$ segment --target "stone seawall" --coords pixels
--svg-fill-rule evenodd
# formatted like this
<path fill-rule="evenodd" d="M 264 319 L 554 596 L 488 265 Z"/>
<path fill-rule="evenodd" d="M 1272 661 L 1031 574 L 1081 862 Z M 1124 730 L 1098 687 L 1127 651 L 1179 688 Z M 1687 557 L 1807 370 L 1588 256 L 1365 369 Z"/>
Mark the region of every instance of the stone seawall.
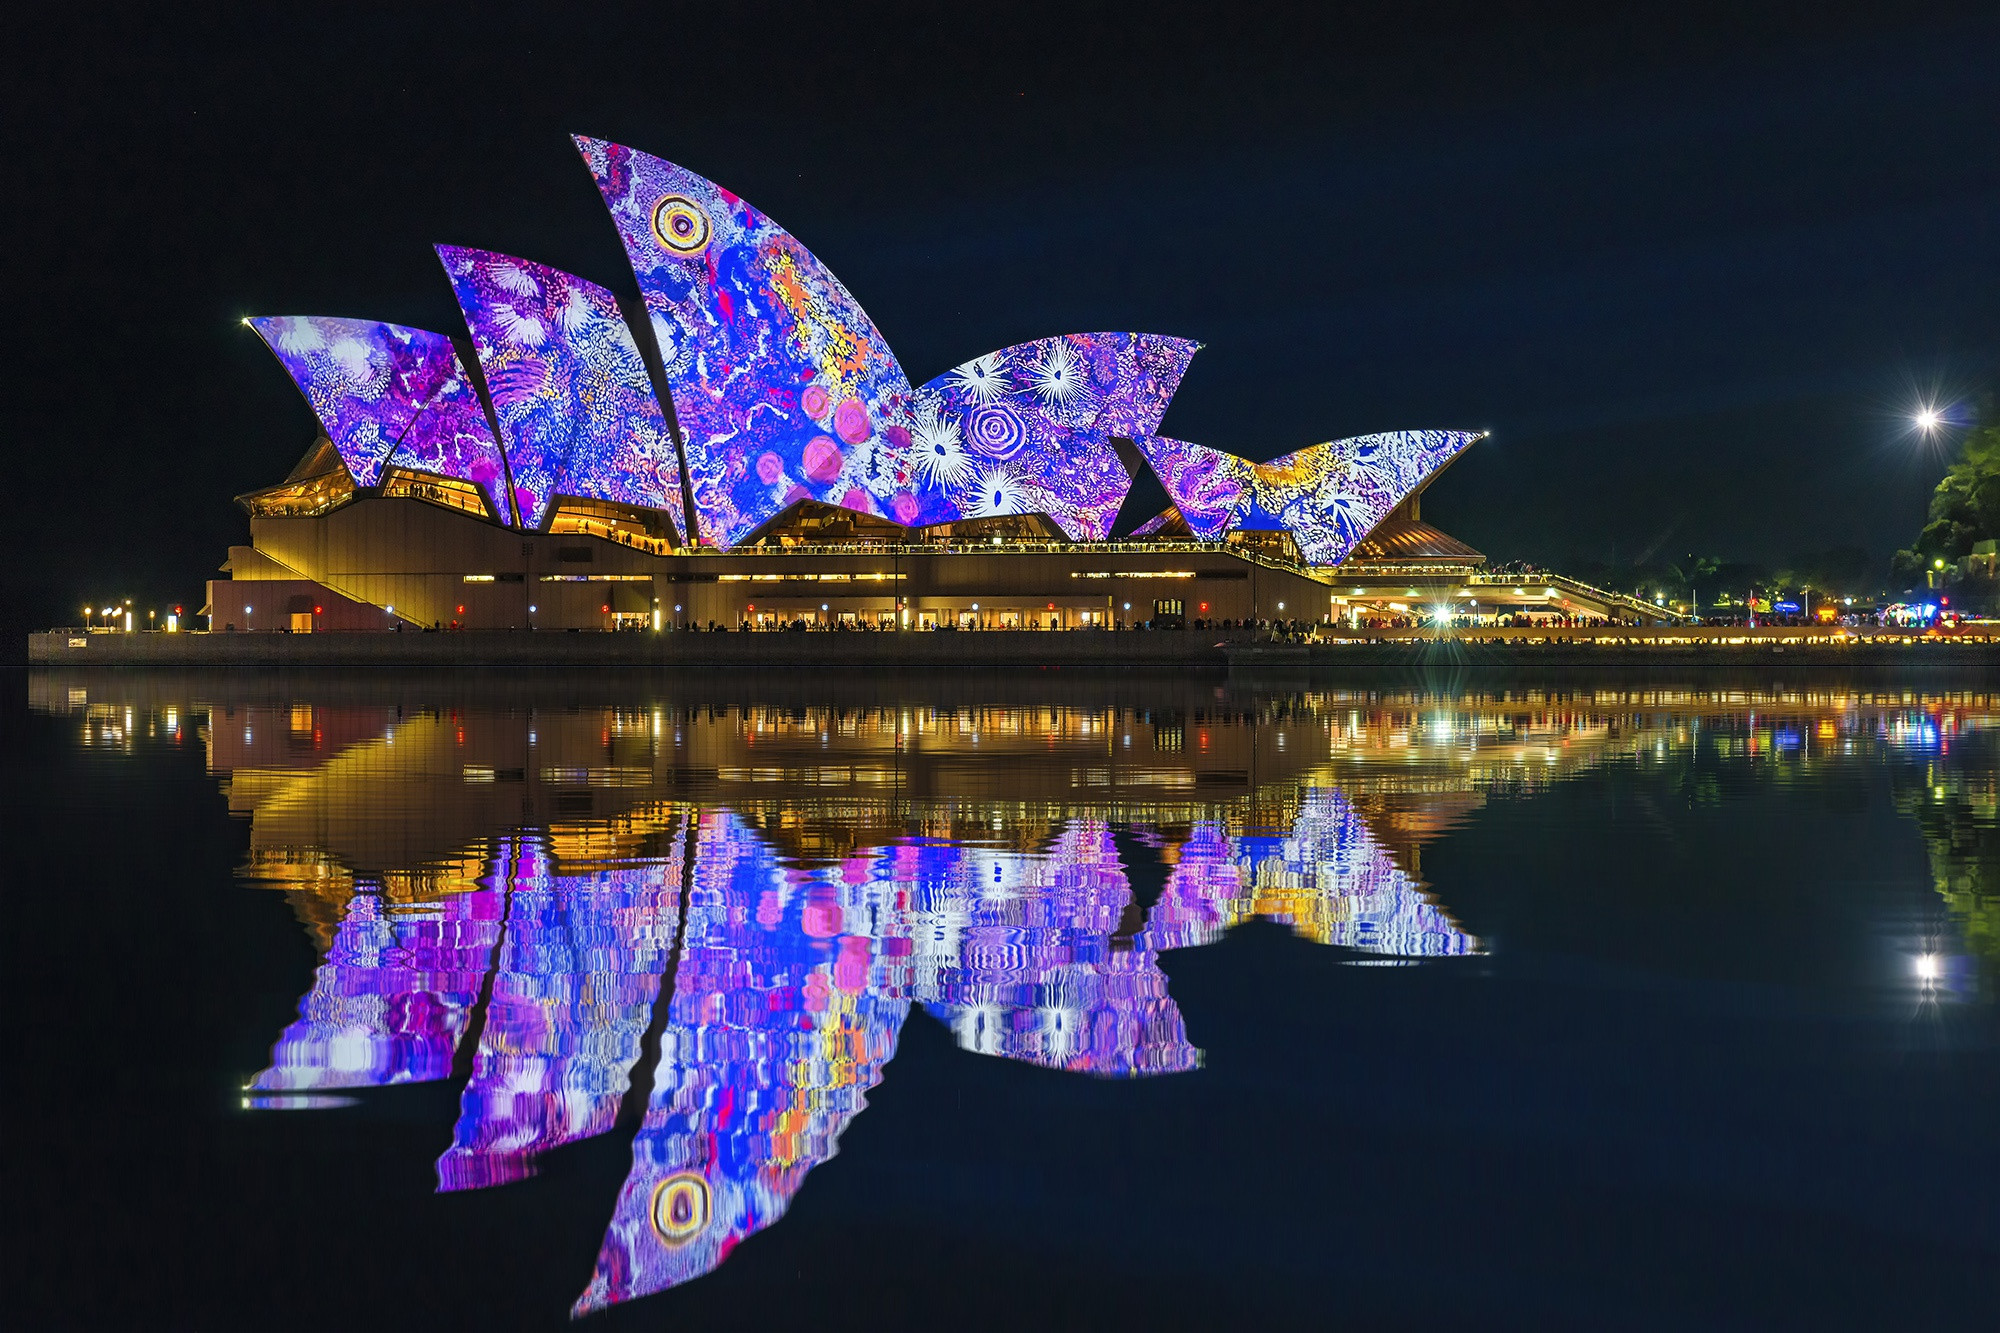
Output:
<path fill-rule="evenodd" d="M 78 634 L 59 632 L 29 635 L 28 662 L 34 667 L 157 669 L 545 669 L 646 668 L 743 671 L 753 670 L 1152 669 L 1226 669 L 1223 643 L 1232 636 L 1220 631 L 1015 631 L 862 633 L 585 633 L 493 631 L 374 633 L 192 633 Z"/>
<path fill-rule="evenodd" d="M 1174 670 L 1321 674 L 1385 670 L 1816 667 L 2000 672 L 2000 643 L 1949 639 L 1860 639 L 1808 642 L 1774 637 L 1722 642 L 1652 641 L 1633 635 L 1575 635 L 1566 640 L 1457 638 L 1276 643 L 1239 631 L 1150 631 L 823 633 L 575 633 L 500 631 L 373 633 L 91 633 L 60 631 L 29 635 L 28 664 L 35 667 L 192 670 L 447 669 L 667 669 L 709 671 Z"/>
<path fill-rule="evenodd" d="M 1645 669 L 1845 668 L 1872 671 L 1946 671 L 2000 677 L 2000 643 L 1942 640 L 1913 642 L 1854 640 L 1843 643 L 1804 643 L 1773 640 L 1726 643 L 1654 643 L 1641 640 L 1619 641 L 1608 637 L 1565 641 L 1463 641 L 1447 639 L 1299 644 L 1247 643 L 1230 645 L 1222 651 L 1233 675 L 1335 676 L 1348 672 L 1491 670 L 1532 672 L 1536 670 Z"/>

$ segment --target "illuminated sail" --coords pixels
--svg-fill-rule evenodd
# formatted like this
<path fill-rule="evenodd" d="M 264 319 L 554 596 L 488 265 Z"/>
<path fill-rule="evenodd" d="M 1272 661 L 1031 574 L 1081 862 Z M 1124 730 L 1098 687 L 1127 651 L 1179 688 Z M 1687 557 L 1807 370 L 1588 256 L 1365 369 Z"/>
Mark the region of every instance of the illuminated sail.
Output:
<path fill-rule="evenodd" d="M 439 245 L 438 252 L 466 318 L 499 424 L 521 526 L 540 529 L 558 495 L 604 500 L 658 510 L 672 517 L 677 532 L 684 529 L 678 457 L 643 360 L 611 292 L 548 266 L 489 251 Z"/>

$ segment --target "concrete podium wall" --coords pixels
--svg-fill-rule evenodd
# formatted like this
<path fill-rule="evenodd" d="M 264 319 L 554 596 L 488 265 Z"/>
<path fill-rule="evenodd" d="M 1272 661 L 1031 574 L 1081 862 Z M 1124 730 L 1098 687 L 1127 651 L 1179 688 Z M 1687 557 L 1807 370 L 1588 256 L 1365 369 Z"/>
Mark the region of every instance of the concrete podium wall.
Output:
<path fill-rule="evenodd" d="M 804 672 L 1073 669 L 1339 673 L 1343 671 L 1575 668 L 1797 667 L 1949 668 L 2000 673 L 2000 642 L 1971 638 L 1856 637 L 1835 643 L 1781 630 L 1708 637 L 1694 631 L 1560 631 L 1548 636 L 1490 634 L 1365 640 L 1324 637 L 1310 644 L 1260 641 L 1253 632 L 1219 630 L 724 633 L 519 631 L 270 633 L 101 633 L 67 629 L 29 636 L 28 664 L 38 667 L 149 669 L 655 669 Z"/>
<path fill-rule="evenodd" d="M 1015 631 L 860 633 L 622 633 L 501 631 L 330 633 L 89 633 L 59 631 L 30 635 L 27 655 L 31 666 L 199 669 L 452 668 L 574 669 L 651 667 L 684 669 L 810 671 L 1080 668 L 1226 669 L 1225 640 L 1251 638 L 1247 632 L 1191 631 Z"/>

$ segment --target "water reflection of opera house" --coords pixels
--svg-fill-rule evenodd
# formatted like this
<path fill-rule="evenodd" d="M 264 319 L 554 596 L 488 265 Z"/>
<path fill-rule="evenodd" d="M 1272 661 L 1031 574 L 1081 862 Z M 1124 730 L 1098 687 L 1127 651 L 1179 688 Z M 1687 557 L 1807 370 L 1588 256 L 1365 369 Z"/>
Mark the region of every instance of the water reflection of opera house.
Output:
<path fill-rule="evenodd" d="M 1330 697 L 1239 703 L 1181 686 L 1114 705 L 1093 697 L 959 709 L 912 705 L 579 704 L 547 685 L 498 706 L 440 685 L 403 691 L 396 702 L 302 702 L 232 686 L 229 701 L 148 703 L 155 727 L 203 728 L 210 766 L 249 829 L 248 875 L 286 892 L 325 953 L 310 990 L 245 1096 L 252 1107 L 318 1106 L 370 1087 L 465 1076 L 459 1120 L 436 1166 L 440 1190 L 496 1186 L 531 1174 L 538 1154 L 637 1121 L 632 1161 L 580 1311 L 659 1290 L 711 1270 L 738 1240 L 775 1220 L 878 1080 L 914 1005 L 948 1027 L 966 1050 L 1097 1076 L 1175 1075 L 1200 1061 L 1157 960 L 1161 951 L 1209 944 L 1235 923 L 1267 918 L 1365 961 L 1441 958 L 1481 948 L 1414 876 L 1421 842 L 1499 788 L 1518 787 L 1664 742 L 1679 724 L 1540 703 L 1450 709 Z M 141 725 L 128 706 L 88 701 L 94 681 L 68 696 L 106 729 Z M 1159 890 L 1134 895 L 1141 861 Z"/>

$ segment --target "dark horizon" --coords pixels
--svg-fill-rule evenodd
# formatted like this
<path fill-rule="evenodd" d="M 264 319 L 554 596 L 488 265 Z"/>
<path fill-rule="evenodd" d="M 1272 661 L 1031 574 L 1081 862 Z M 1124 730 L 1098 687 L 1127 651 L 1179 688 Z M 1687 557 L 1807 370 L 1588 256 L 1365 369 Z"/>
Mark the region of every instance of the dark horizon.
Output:
<path fill-rule="evenodd" d="M 1589 11 L 1381 10 L 1230 25 L 1194 10 L 1020 10 L 946 19 L 890 9 L 658 20 L 631 13 L 218 18 L 49 16 L 15 45 L 15 283 L 28 318 L 10 327 L 9 425 L 27 506 L 6 600 L 9 633 L 72 619 L 85 598 L 199 606 L 201 584 L 248 527 L 231 496 L 280 480 L 316 432 L 307 406 L 239 318 L 252 314 L 357 314 L 463 334 L 433 242 L 485 245 L 565 268 L 638 302 L 631 273 L 568 134 L 599 134 L 688 164 L 776 217 L 843 278 L 918 379 L 989 349 L 1067 330 L 1140 329 L 1204 341 L 1162 432 L 1260 458 L 1362 431 L 1449 426 L 1492 430 L 1425 497 L 1426 516 L 1498 560 L 1670 559 L 1685 551 L 1760 562 L 1857 545 L 1879 565 L 1916 535 L 1946 452 L 1907 428 L 1920 401 L 1967 404 L 2000 379 L 2000 155 L 1989 107 L 2000 20 L 1969 6 L 1908 10 L 1686 11 L 1644 27 Z"/>

